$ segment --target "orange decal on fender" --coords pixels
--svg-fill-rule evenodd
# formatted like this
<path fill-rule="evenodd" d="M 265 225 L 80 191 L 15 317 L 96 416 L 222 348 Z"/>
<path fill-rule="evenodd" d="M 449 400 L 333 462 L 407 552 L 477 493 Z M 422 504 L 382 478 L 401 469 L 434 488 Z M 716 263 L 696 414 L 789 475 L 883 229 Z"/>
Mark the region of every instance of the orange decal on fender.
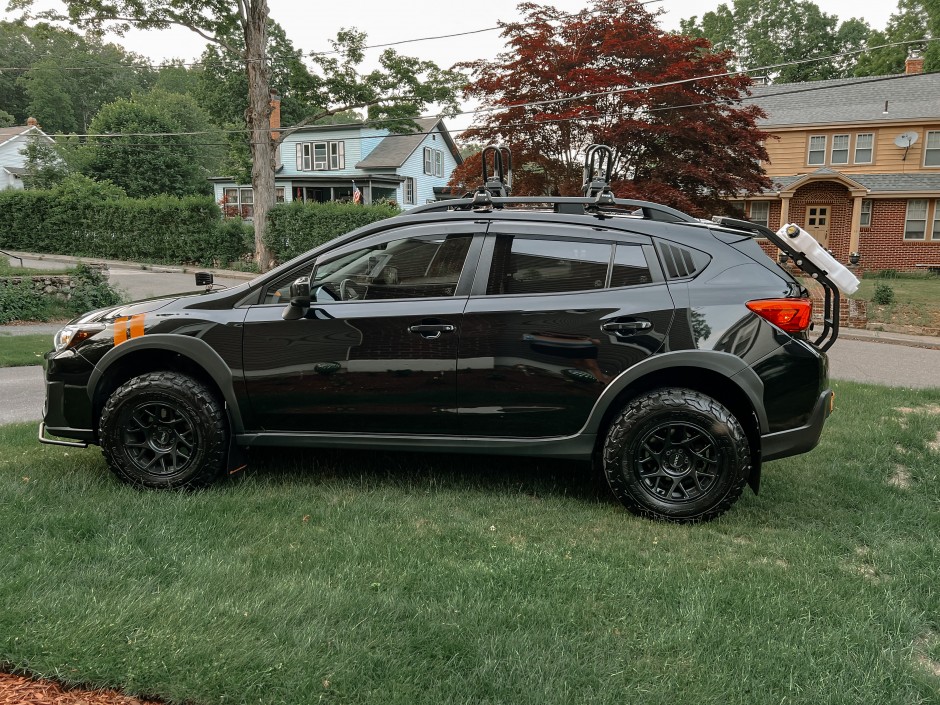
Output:
<path fill-rule="evenodd" d="M 130 337 L 133 338 L 139 337 L 144 335 L 144 314 L 138 314 L 130 318 Z"/>
<path fill-rule="evenodd" d="M 128 339 L 127 330 L 127 321 L 130 320 L 126 317 L 117 317 L 114 322 L 114 345 L 116 346 L 121 344 Z"/>

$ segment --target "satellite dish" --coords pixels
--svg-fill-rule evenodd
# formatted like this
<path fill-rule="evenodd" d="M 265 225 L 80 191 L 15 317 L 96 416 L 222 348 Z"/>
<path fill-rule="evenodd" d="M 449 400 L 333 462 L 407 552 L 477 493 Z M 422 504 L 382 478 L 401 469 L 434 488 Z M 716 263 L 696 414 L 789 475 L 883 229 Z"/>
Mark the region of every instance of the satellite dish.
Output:
<path fill-rule="evenodd" d="M 895 138 L 894 143 L 897 147 L 907 149 L 918 140 L 918 133 L 913 131 L 908 131 L 899 135 Z"/>

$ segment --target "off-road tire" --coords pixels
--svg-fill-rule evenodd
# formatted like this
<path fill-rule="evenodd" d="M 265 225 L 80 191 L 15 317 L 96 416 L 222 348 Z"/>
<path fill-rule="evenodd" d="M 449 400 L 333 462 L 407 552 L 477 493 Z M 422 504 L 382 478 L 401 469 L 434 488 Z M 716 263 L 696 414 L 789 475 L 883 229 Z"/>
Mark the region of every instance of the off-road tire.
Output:
<path fill-rule="evenodd" d="M 749 443 L 741 425 L 731 412 L 711 397 L 689 389 L 677 388 L 661 388 L 634 398 L 614 419 L 608 429 L 602 454 L 604 474 L 614 495 L 630 512 L 644 517 L 679 523 L 703 522 L 715 518 L 731 507 L 741 494 L 750 472 Z"/>
<path fill-rule="evenodd" d="M 222 405 L 202 383 L 186 375 L 174 372 L 162 371 L 149 373 L 131 379 L 111 394 L 102 411 L 100 427 L 100 443 L 107 465 L 120 479 L 133 485 L 154 488 L 194 488 L 210 484 L 223 474 L 227 444 L 227 423 Z"/>

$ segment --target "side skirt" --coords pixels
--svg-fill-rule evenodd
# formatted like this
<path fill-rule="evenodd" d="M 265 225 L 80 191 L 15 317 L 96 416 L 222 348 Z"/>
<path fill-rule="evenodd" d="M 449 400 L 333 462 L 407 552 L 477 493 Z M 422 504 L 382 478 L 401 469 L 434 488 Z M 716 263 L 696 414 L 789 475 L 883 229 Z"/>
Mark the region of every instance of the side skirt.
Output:
<path fill-rule="evenodd" d="M 268 432 L 252 434 L 240 434 L 236 436 L 236 444 L 246 447 L 278 447 L 369 449 L 429 452 L 444 452 L 555 458 L 590 461 L 593 453 L 596 438 L 595 434 L 583 434 L 568 437 L 535 439 L 432 436 L 367 435 L 347 433 L 310 433 L 306 434 Z"/>

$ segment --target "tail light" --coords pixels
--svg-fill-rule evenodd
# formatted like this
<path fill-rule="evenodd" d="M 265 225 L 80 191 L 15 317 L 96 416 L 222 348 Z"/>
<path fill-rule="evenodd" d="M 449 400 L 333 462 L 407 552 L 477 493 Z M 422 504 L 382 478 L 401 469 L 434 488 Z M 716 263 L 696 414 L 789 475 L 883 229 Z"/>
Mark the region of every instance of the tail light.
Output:
<path fill-rule="evenodd" d="M 811 299 L 797 298 L 783 298 L 779 299 L 767 299 L 750 301 L 746 304 L 749 309 L 768 321 L 789 333 L 797 333 L 807 331 L 812 321 L 812 313 L 813 307 Z"/>

